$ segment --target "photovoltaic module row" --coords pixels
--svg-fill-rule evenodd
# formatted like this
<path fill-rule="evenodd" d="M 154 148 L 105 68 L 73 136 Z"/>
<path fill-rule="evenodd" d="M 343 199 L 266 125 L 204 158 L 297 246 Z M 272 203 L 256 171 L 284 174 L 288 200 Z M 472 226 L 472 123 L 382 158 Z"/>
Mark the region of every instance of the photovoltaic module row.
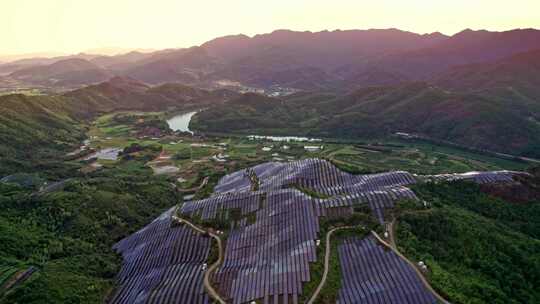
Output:
<path fill-rule="evenodd" d="M 186 226 L 176 227 L 171 227 L 171 216 L 174 209 L 170 209 L 144 228 L 119 242 L 113 248 L 123 256 L 123 264 L 118 277 L 119 286 L 111 303 L 154 303 L 158 304 L 171 303 L 208 303 L 209 299 L 203 288 L 204 264 L 207 260 L 210 249 L 210 238 L 203 236 Z"/>
<path fill-rule="evenodd" d="M 214 277 L 221 293 L 233 303 L 243 303 L 262 298 L 265 304 L 280 298 L 279 303 L 286 303 L 289 297 L 296 303 L 302 291 L 302 283 L 310 280 L 309 263 L 316 261 L 316 251 L 315 240 L 319 231 L 318 220 L 314 210 L 313 202 L 300 192 L 293 190 L 281 190 L 283 191 L 268 193 L 266 206 L 256 212 L 256 223 L 232 230 L 227 242 L 224 263 Z"/>
<path fill-rule="evenodd" d="M 346 216 L 352 214 L 355 206 L 367 205 L 381 224 L 385 222 L 384 209 L 394 207 L 399 200 L 418 198 L 407 186 L 416 183 L 418 178 L 436 181 L 468 180 L 479 183 L 511 182 L 518 172 L 502 171 L 424 176 L 415 176 L 403 171 L 361 175 L 353 175 L 341 171 L 328 161 L 316 159 L 308 159 L 288 163 L 270 162 L 229 174 L 219 181 L 212 196 L 206 199 L 186 202 L 178 209 L 182 216 L 210 220 L 229 216 L 232 210 L 240 210 L 241 219 L 235 221 L 226 243 L 223 263 L 213 276 L 213 284 L 221 296 L 233 303 L 248 303 L 258 299 L 265 303 L 297 303 L 302 291 L 302 284 L 311 280 L 309 265 L 317 260 L 316 241 L 319 237 L 319 218 L 335 216 Z M 210 249 L 210 239 L 195 232 L 187 226 L 171 227 L 171 215 L 175 209 L 170 209 L 144 228 L 119 242 L 113 248 L 123 256 L 124 262 L 118 277 L 119 286 L 111 303 L 207 303 L 209 299 L 203 287 L 204 268 Z M 339 246 L 340 261 L 343 272 L 343 287 L 339 292 L 339 303 L 434 303 L 433 296 L 426 291 L 411 267 L 392 252 L 378 246 L 373 238 L 350 240 Z M 328 197 L 316 198 L 298 190 L 304 188 Z"/>
<path fill-rule="evenodd" d="M 423 284 L 411 266 L 392 251 L 385 248 L 378 244 L 374 237 L 370 236 L 363 239 L 354 238 L 345 240 L 338 248 L 340 264 L 342 275 L 342 287 L 339 291 L 337 303 L 342 304 L 364 303 L 369 304 L 391 303 L 402 304 L 426 304 L 437 303 L 436 299 Z"/>

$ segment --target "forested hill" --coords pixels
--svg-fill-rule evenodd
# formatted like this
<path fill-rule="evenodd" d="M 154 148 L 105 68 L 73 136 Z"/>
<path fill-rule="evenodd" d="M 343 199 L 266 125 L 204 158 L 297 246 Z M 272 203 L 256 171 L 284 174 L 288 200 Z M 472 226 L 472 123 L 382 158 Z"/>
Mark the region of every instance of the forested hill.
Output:
<path fill-rule="evenodd" d="M 28 96 L 19 94 L 0 96 L 0 160 L 0 176 L 22 171 L 46 170 L 57 165 L 68 151 L 79 145 L 84 138 L 85 127 L 89 121 L 98 114 L 122 110 L 159 111 L 178 109 L 185 107 L 202 107 L 210 104 L 222 102 L 238 95 L 227 90 L 213 91 L 201 90 L 177 84 L 169 84 L 153 87 L 148 86 L 132 79 L 117 77 L 100 84 L 86 87 L 60 95 L 46 95 Z"/>
<path fill-rule="evenodd" d="M 75 117 L 74 108 L 70 106 L 70 101 L 63 96 L 39 96 L 9 95 L 0 97 L 0 142 L 0 176 L 18 172 L 32 172 L 54 168 L 70 148 L 84 139 L 84 128 Z"/>
<path fill-rule="evenodd" d="M 367 87 L 345 96 L 314 93 L 300 93 L 276 99 L 251 94 L 209 109 L 196 115 L 193 122 L 195 128 L 202 131 L 252 133 L 323 136 L 328 137 L 369 138 L 387 136 L 397 132 L 413 133 L 478 148 L 536 157 L 540 157 L 540 101 L 526 96 L 527 92 L 522 88 L 507 89 L 497 88 L 476 92 L 458 92 L 435 86 L 428 83 L 417 82 L 393 86 Z"/>
<path fill-rule="evenodd" d="M 84 165 L 77 161 L 66 161 L 66 154 L 80 145 L 92 120 L 102 113 L 120 110 L 161 110 L 204 106 L 210 103 L 226 100 L 229 91 L 210 92 L 173 84 L 156 87 L 150 87 L 132 80 L 116 78 L 110 81 L 61 95 L 0 95 L 0 224 L 0 303 L 102 303 L 113 287 L 120 262 L 112 247 L 115 242 L 151 221 L 155 216 L 178 201 L 177 193 L 165 178 L 155 176 L 146 163 L 160 155 L 161 145 L 149 145 L 141 148 L 129 161 L 121 159 L 113 166 L 105 166 L 99 171 L 87 174 L 78 170 Z M 17 280 L 27 272 L 29 276 Z"/>

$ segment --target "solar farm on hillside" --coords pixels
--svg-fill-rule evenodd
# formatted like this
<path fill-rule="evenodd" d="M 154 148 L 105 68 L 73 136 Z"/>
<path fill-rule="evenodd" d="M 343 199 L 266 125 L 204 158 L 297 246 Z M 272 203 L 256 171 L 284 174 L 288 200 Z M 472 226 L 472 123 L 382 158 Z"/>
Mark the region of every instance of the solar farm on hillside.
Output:
<path fill-rule="evenodd" d="M 185 202 L 176 208 L 172 208 L 144 228 L 116 244 L 115 250 L 123 256 L 124 263 L 118 278 L 118 287 L 111 303 L 207 303 L 212 300 L 204 284 L 204 275 L 208 270 L 212 241 L 208 235 L 174 222 L 175 217 L 206 223 L 221 223 L 222 228 L 214 227 L 213 232 L 222 233 L 225 244 L 222 262 L 212 275 L 210 282 L 223 301 L 230 303 L 299 303 L 310 296 L 304 294 L 303 286 L 314 279 L 309 266 L 325 258 L 317 255 L 317 248 L 324 237 L 321 233 L 321 220 L 350 217 L 360 207 L 367 208 L 382 228 L 387 221 L 387 211 L 403 200 L 419 200 L 409 186 L 423 180 L 436 181 L 465 179 L 480 183 L 511 182 L 514 172 L 477 172 L 469 174 L 452 174 L 419 177 L 402 171 L 362 175 L 353 175 L 341 171 L 328 161 L 317 159 L 307 159 L 288 163 L 272 162 L 259 165 L 224 176 L 215 187 L 213 195 L 205 199 Z M 371 236 L 365 237 L 358 236 L 345 239 L 338 247 L 341 275 L 341 288 L 337 292 L 337 303 L 437 303 L 435 297 L 422 282 L 412 266 Z"/>

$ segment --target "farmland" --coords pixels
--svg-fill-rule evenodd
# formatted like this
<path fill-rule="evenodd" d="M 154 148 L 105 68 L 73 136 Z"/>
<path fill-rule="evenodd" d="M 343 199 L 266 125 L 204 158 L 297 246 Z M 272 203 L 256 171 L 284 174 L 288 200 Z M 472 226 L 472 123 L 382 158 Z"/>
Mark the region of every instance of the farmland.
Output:
<path fill-rule="evenodd" d="M 524 170 L 531 164 L 516 160 L 509 160 L 470 152 L 451 147 L 433 145 L 421 142 L 409 142 L 396 139 L 385 141 L 362 141 L 344 142 L 328 139 L 318 144 L 325 147 L 321 151 L 309 152 L 303 148 L 310 143 L 296 142 L 274 142 L 270 140 L 251 140 L 244 136 L 237 135 L 193 136 L 186 134 L 171 132 L 164 123 L 166 113 L 121 112 L 101 116 L 92 125 L 88 133 L 91 147 L 97 150 L 107 148 L 125 148 L 134 144 L 145 146 L 155 145 L 160 147 L 165 158 L 160 162 L 160 166 L 173 166 L 181 169 L 186 189 L 195 185 L 201 180 L 195 177 L 196 173 L 209 167 L 219 172 L 223 167 L 232 170 L 268 161 L 291 161 L 315 157 L 327 159 L 342 169 L 358 173 L 369 173 L 402 170 L 418 174 L 459 173 L 473 171 L 514 170 Z M 160 130 L 155 136 L 145 134 L 143 129 L 150 127 Z M 212 157 L 221 154 L 226 156 L 226 161 L 213 161 Z M 143 123 L 137 122 L 144 119 Z"/>

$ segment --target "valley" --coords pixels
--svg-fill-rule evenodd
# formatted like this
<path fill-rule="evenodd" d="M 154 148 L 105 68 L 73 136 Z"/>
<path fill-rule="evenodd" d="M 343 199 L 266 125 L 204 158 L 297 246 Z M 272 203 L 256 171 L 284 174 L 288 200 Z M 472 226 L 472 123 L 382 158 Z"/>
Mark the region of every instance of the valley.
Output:
<path fill-rule="evenodd" d="M 450 35 L 437 32 L 421 34 L 392 28 L 387 29 L 303 31 L 279 30 L 264 34 L 222 36 L 191 47 L 129 52 L 115 55 L 81 53 L 58 56 L 15 59 L 0 64 L 0 304 L 75 303 L 130 304 L 134 303 L 329 304 L 540 303 L 540 29 L 494 31 L 465 29 Z M 170 27 L 173 18 L 162 18 Z M 181 8 L 188 18 L 192 12 Z"/>
<path fill-rule="evenodd" d="M 237 175 L 242 169 L 269 162 L 288 164 L 300 163 L 314 159 L 324 159 L 341 170 L 355 174 L 375 174 L 403 170 L 417 175 L 507 170 L 524 171 L 534 163 L 479 154 L 449 146 L 443 146 L 397 138 L 378 140 L 299 139 L 284 142 L 280 137 L 263 137 L 240 135 L 207 135 L 191 127 L 190 118 L 197 111 L 189 110 L 174 116 L 165 112 L 119 111 L 97 116 L 94 120 L 81 124 L 81 144 L 75 138 L 71 141 L 76 150 L 57 151 L 55 166 L 35 175 L 48 177 L 50 186 L 39 183 L 28 186 L 14 178 L 12 182 L 2 183 L 2 201 L 11 216 L 3 218 L 6 224 L 32 209 L 32 222 L 18 225 L 18 233 L 25 236 L 34 235 L 36 242 L 61 237 L 61 243 L 49 243 L 38 256 L 8 251 L 3 253 L 4 262 L 12 269 L 24 270 L 30 265 L 39 270 L 7 293 L 3 300 L 20 299 L 30 302 L 44 290 L 38 288 L 57 289 L 59 294 L 51 296 L 50 301 L 68 300 L 61 294 L 71 288 L 66 281 L 51 281 L 51 276 L 86 276 L 80 284 L 91 284 L 114 303 L 125 301 L 115 300 L 113 288 L 115 274 L 120 264 L 112 250 L 112 241 L 119 238 L 97 234 L 114 231 L 114 235 L 124 236 L 140 227 L 160 210 L 213 197 L 215 189 L 220 189 L 227 174 Z M 332 303 L 337 296 L 338 286 L 331 284 L 340 278 L 337 250 L 342 241 L 359 234 L 345 230 L 332 237 L 330 282 L 322 286 L 319 293 L 323 303 Z M 68 267 L 62 259 L 73 254 L 73 250 L 106 264 L 109 272 L 99 272 Z M 87 236 L 79 249 L 72 244 L 67 247 L 73 234 L 90 229 L 83 216 L 96 216 L 95 211 L 107 210 L 94 233 Z M 305 284 L 305 292 L 298 296 L 298 301 L 307 301 L 322 273 L 323 250 L 317 249 L 317 259 L 310 268 L 314 277 Z M 326 231 L 348 225 L 367 215 L 340 218 L 340 211 L 327 224 L 323 221 L 317 238 L 323 239 Z M 222 238 L 239 228 L 234 224 L 230 227 L 222 220 L 209 222 L 189 216 L 189 220 L 214 232 L 223 229 L 227 231 Z M 51 210 L 59 210 L 56 226 L 44 226 L 36 231 L 32 223 L 47 223 L 39 216 L 45 216 Z M 300 187 L 307 195 L 328 199 L 335 196 Z M 447 286 L 438 282 L 439 277 L 432 277 L 437 290 L 448 297 Z M 89 210 L 71 209 L 77 206 L 63 201 L 62 197 L 80 202 Z M 75 295 L 67 293 L 85 301 L 100 302 L 99 297 L 93 298 L 83 294 Z M 11 203 L 20 200 L 28 200 L 23 210 Z M 29 243 L 14 245 L 22 240 L 5 240 L 15 246 L 36 246 Z M 49 188 L 36 196 L 32 189 Z M 58 209 L 41 209 L 44 202 Z M 409 253 L 412 258 L 426 260 L 415 253 Z M 52 256 L 50 246 L 60 246 Z M 31 177 L 19 174 L 19 180 L 24 181 Z M 216 287 L 219 293 L 228 292 L 224 287 Z M 414 246 L 406 242 L 405 252 Z M 58 187 L 53 183 L 58 179 L 63 182 Z M 112 198 L 118 201 L 113 205 L 107 202 Z M 375 229 L 381 233 L 382 226 L 374 225 Z M 121 202 L 127 205 L 116 211 Z M 232 210 L 228 216 L 238 217 Z M 79 264 L 86 265 L 83 261 L 71 262 Z M 248 215 L 248 224 L 254 217 Z M 370 220 L 363 225 L 373 225 Z M 361 236 L 371 230 L 363 230 Z M 402 238 L 409 242 L 409 236 Z M 155 201 L 158 192 L 160 199 Z"/>

